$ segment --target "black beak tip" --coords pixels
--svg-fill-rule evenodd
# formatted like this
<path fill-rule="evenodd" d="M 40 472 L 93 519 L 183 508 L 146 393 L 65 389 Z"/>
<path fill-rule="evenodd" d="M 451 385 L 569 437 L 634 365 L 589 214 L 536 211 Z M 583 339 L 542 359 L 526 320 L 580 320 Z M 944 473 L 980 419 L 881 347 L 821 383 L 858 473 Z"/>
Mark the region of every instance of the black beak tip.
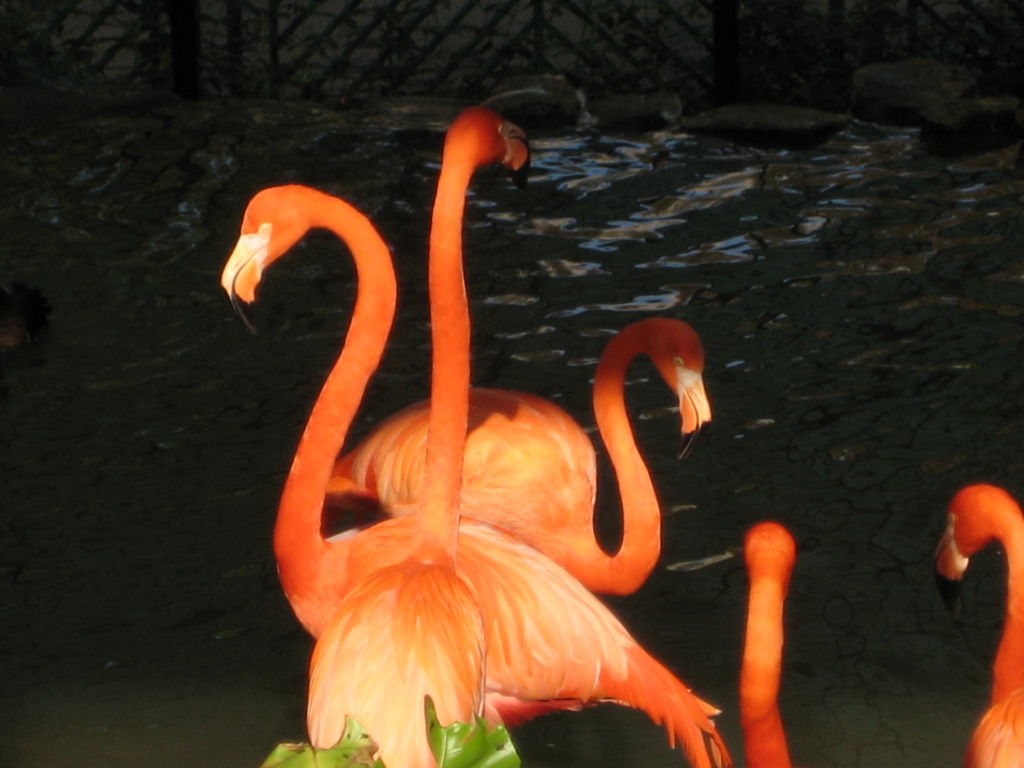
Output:
<path fill-rule="evenodd" d="M 527 160 L 520 168 L 510 171 L 510 175 L 513 182 L 517 189 L 521 191 L 526 189 L 530 166 L 529 160 Z"/>
<path fill-rule="evenodd" d="M 517 138 L 516 140 L 520 141 L 525 145 L 526 151 L 526 159 L 520 167 L 509 171 L 512 181 L 519 190 L 525 189 L 531 165 L 531 155 L 528 141 L 524 138 Z"/>
<path fill-rule="evenodd" d="M 679 447 L 676 454 L 676 458 L 681 461 L 686 459 L 691 455 L 698 440 L 699 436 L 704 429 L 705 425 L 702 425 L 695 430 L 689 433 L 683 434 L 680 441 Z"/>
<path fill-rule="evenodd" d="M 947 608 L 954 618 L 959 618 L 962 604 L 961 595 L 961 585 L 959 581 L 949 579 L 937 573 L 935 577 L 937 588 Z"/>
<path fill-rule="evenodd" d="M 246 328 L 251 335 L 256 335 L 256 328 L 246 312 L 245 307 L 241 301 L 236 295 L 232 294 L 231 297 L 231 303 L 233 308 L 243 322 Z"/>

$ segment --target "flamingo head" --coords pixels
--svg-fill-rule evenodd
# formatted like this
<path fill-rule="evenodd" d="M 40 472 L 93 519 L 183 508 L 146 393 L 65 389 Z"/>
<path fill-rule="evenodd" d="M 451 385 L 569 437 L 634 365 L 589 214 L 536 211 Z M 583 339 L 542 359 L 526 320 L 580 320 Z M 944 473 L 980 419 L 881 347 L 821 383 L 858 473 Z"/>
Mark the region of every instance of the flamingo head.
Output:
<path fill-rule="evenodd" d="M 477 106 L 464 109 L 450 126 L 445 140 L 445 156 L 456 147 L 463 148 L 468 152 L 468 158 L 473 167 L 498 162 L 508 169 L 516 186 L 522 188 L 525 184 L 530 164 L 529 146 L 525 132 L 518 126 L 503 119 L 499 114 L 487 108 Z"/>
<path fill-rule="evenodd" d="M 236 310 L 251 330 L 251 326 L 239 302 L 252 303 L 255 299 L 255 290 L 261 279 L 264 269 L 289 250 L 310 228 L 308 214 L 303 214 L 301 205 L 306 188 L 289 185 L 263 189 L 252 198 L 244 214 L 239 238 L 222 271 L 221 284 Z"/>
<path fill-rule="evenodd" d="M 505 152 L 500 162 L 509 170 L 511 177 L 517 188 L 521 189 L 525 187 L 530 167 L 530 153 L 529 144 L 525 132 L 518 126 L 504 120 L 499 131 L 505 143 Z"/>
<path fill-rule="evenodd" d="M 954 615 L 960 611 L 960 584 L 969 564 L 970 557 L 1000 535 L 1007 525 L 1019 525 L 1022 513 L 1019 506 L 1007 492 L 997 487 L 984 484 L 975 484 L 963 488 L 955 494 L 948 507 L 946 528 L 937 547 L 935 556 L 936 580 L 941 595 Z"/>
<path fill-rule="evenodd" d="M 648 353 L 666 384 L 677 394 L 681 421 L 681 443 L 677 456 L 683 460 L 691 453 L 701 431 L 712 419 L 711 405 L 703 382 L 704 351 L 697 332 L 685 322 L 670 318 L 650 318 L 639 323 L 646 327 Z"/>
<path fill-rule="evenodd" d="M 785 527 L 776 522 L 766 521 L 757 524 L 747 532 L 744 542 L 744 553 L 747 570 L 753 580 L 754 574 L 779 581 L 784 595 L 788 587 L 790 574 L 795 560 L 796 546 L 793 537 Z"/>

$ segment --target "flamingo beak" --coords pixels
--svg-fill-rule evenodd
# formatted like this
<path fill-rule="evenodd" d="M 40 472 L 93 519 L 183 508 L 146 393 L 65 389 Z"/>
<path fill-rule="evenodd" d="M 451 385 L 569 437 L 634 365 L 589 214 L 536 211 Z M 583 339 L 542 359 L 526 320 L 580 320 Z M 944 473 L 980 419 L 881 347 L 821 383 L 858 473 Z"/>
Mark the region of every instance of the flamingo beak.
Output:
<path fill-rule="evenodd" d="M 957 546 L 954 535 L 955 516 L 949 515 L 947 527 L 938 545 L 935 557 L 936 563 L 935 577 L 938 590 L 948 608 L 954 617 L 959 616 L 961 605 L 960 590 L 963 576 L 969 564 L 969 558 L 962 556 Z"/>
<path fill-rule="evenodd" d="M 272 227 L 270 223 L 262 223 L 255 233 L 241 235 L 238 240 L 222 271 L 221 284 L 231 301 L 233 307 L 251 332 L 255 332 L 255 328 L 248 317 L 241 302 L 252 303 L 255 299 L 255 289 L 261 279 L 263 270 L 268 258 L 268 248 Z"/>
<path fill-rule="evenodd" d="M 500 133 L 506 144 L 506 152 L 501 162 L 508 168 L 513 182 L 519 190 L 525 188 L 530 167 L 530 153 L 529 144 L 525 132 L 515 124 L 505 121 L 501 126 Z"/>
<path fill-rule="evenodd" d="M 681 432 L 682 436 L 677 456 L 681 460 L 687 458 L 691 453 L 700 433 L 712 418 L 710 405 L 701 374 L 685 366 L 681 358 L 676 357 L 674 361 L 676 370 L 676 377 L 680 412 L 682 420 Z"/>

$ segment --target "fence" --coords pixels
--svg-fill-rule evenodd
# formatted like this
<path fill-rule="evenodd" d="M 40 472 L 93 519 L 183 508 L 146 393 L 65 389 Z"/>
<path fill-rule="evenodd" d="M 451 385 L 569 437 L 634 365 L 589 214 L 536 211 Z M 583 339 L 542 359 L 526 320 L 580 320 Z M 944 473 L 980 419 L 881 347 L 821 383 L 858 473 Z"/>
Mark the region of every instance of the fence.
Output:
<path fill-rule="evenodd" d="M 8 85 L 42 83 L 83 88 L 172 88 L 189 96 L 256 96 L 318 99 L 344 103 L 386 94 L 480 95 L 506 75 L 524 72 L 559 72 L 587 86 L 590 92 L 671 89 L 697 103 L 709 101 L 715 70 L 739 72 L 739 96 L 822 104 L 841 97 L 835 88 L 856 64 L 908 55 L 929 55 L 984 71 L 998 90 L 1021 93 L 1024 3 L 1016 0 L 217 0 L 66 0 L 44 4 L 31 0 L 0 0 L 0 82 Z M 738 38 L 713 34 L 713 12 L 739 4 Z"/>

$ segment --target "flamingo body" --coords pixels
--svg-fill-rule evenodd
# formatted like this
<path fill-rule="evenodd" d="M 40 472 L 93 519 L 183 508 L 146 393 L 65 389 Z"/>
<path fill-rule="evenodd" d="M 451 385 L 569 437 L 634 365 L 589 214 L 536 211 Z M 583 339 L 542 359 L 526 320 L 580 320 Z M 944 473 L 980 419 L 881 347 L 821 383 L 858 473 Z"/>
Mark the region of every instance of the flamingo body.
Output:
<path fill-rule="evenodd" d="M 563 409 L 544 399 L 526 393 L 476 387 L 470 391 L 469 422 L 460 501 L 463 515 L 498 526 L 562 562 L 552 551 L 567 546 L 574 530 L 579 530 L 573 511 L 593 508 L 596 492 L 596 457 L 589 438 Z M 394 517 L 413 513 L 421 486 L 429 400 L 405 408 L 384 420 L 346 459 L 335 465 L 331 488 L 343 477 L 359 488 L 373 489 L 376 500 Z"/>

